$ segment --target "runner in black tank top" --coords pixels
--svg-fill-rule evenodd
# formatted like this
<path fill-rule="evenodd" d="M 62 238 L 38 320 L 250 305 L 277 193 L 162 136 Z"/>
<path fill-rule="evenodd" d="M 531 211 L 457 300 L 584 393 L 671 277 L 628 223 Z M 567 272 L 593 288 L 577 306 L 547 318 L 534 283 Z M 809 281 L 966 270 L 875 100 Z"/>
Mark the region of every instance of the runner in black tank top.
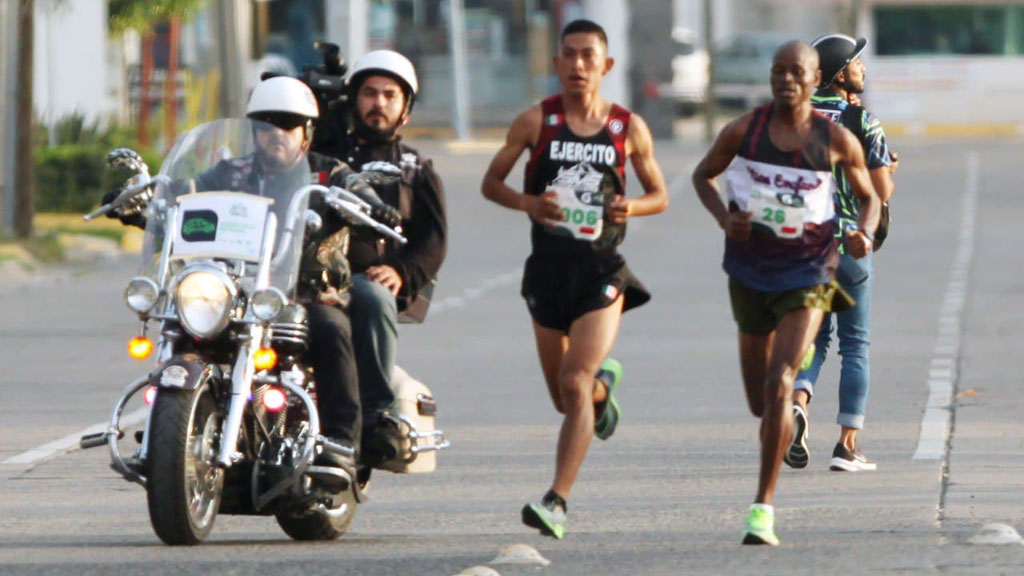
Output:
<path fill-rule="evenodd" d="M 616 249 L 625 236 L 626 222 L 614 223 L 608 219 L 605 209 L 613 197 L 622 195 L 625 177 L 625 142 L 631 113 L 614 103 L 603 129 L 588 138 L 575 135 L 566 123 L 563 103 L 559 94 L 541 102 L 543 123 L 538 141 L 526 166 L 524 194 L 541 195 L 553 189 L 561 189 L 573 198 L 561 202 L 564 221 L 559 226 L 532 221 L 531 236 L 533 250 L 525 265 L 522 291 L 535 322 L 547 328 L 567 332 L 574 321 L 585 314 L 611 305 L 620 294 L 624 295 L 623 311 L 639 306 L 650 299 L 650 294 L 630 271 Z"/>
<path fill-rule="evenodd" d="M 603 256 L 611 255 L 625 237 L 626 223 L 615 224 L 604 217 L 604 206 L 610 203 L 612 197 L 624 194 L 626 161 L 625 146 L 631 112 L 613 103 L 606 125 L 594 135 L 583 137 L 574 134 L 565 121 L 564 106 L 560 94 L 542 100 L 541 107 L 543 122 L 539 139 L 526 166 L 524 182 L 524 193 L 530 195 L 542 195 L 554 186 L 571 188 L 581 203 L 598 208 L 601 215 L 600 234 L 593 240 L 576 239 L 569 229 L 547 225 L 533 221 L 531 232 L 533 254 L 558 256 L 595 254 Z M 597 232 L 597 223 L 583 220 L 583 234 Z M 583 211 L 570 209 L 565 214 L 569 224 Z"/>
<path fill-rule="evenodd" d="M 554 478 L 549 491 L 538 501 L 529 503 L 522 510 L 522 522 L 558 539 L 565 534 L 567 500 L 593 435 L 605 440 L 611 436 L 622 414 L 614 394 L 622 375 L 621 364 L 607 357 L 617 335 L 622 312 L 650 299 L 616 250 L 624 238 L 627 218 L 658 213 L 667 208 L 668 196 L 660 168 L 654 158 L 650 132 L 642 118 L 600 97 L 601 80 L 614 63 L 607 55 L 607 36 L 598 24 L 580 20 L 565 26 L 555 64 L 562 91 L 519 115 L 510 128 L 506 142 L 491 162 L 481 188 L 486 198 L 508 208 L 527 212 L 531 219 L 532 252 L 525 265 L 522 292 L 532 316 L 537 349 L 548 390 L 556 409 L 565 417 L 559 437 Z M 504 181 L 520 156 L 530 151 L 522 192 L 507 186 Z M 632 197 L 624 196 L 625 159 L 629 158 L 645 193 Z"/>

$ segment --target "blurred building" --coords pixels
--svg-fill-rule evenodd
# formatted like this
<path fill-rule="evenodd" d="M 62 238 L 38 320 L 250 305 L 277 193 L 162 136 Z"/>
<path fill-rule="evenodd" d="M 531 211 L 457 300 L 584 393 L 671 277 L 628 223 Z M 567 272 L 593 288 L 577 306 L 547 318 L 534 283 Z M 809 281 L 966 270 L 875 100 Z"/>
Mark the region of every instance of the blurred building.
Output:
<path fill-rule="evenodd" d="M 75 113 L 94 119 L 114 113 L 118 106 L 118 69 L 109 65 L 110 52 L 107 31 L 107 0 L 77 0 L 73 2 L 54 0 L 36 0 L 34 24 L 34 99 L 37 116 L 47 123 Z"/>
<path fill-rule="evenodd" d="M 505 126 L 519 110 L 558 89 L 551 65 L 562 25 L 577 17 L 590 17 L 606 27 L 616 64 L 604 85 L 604 96 L 662 120 L 656 86 L 672 81 L 673 33 L 682 28 L 699 48 L 720 47 L 738 37 L 777 33 L 808 41 L 825 32 L 840 31 L 870 38 L 865 58 L 870 79 L 866 101 L 890 125 L 900 125 L 910 131 L 977 130 L 1012 132 L 1024 125 L 1024 108 L 1015 105 L 1024 97 L 1024 0 L 590 0 L 463 0 L 470 115 L 474 126 Z M 263 69 L 292 74 L 321 63 L 314 41 L 335 41 L 349 62 L 371 49 L 392 48 L 411 57 L 420 75 L 421 92 L 417 105 L 417 125 L 445 125 L 451 122 L 455 88 L 450 43 L 451 0 L 210 0 L 197 16 L 182 26 L 174 93 L 178 122 L 190 124 L 224 113 L 226 100 L 241 102 Z M 36 114 L 48 121 L 77 112 L 91 119 L 113 115 L 124 120 L 135 118 L 140 104 L 141 39 L 134 33 L 111 39 L 107 33 L 107 0 L 35 0 Z M 165 29 L 158 27 L 153 47 L 154 65 L 149 93 L 156 113 L 164 96 L 170 43 Z M 704 38 L 702 8 L 707 4 L 714 10 L 712 39 Z M 234 57 L 243 63 L 223 69 Z"/>
<path fill-rule="evenodd" d="M 721 46 L 738 36 L 777 32 L 807 41 L 833 30 L 869 38 L 869 45 L 863 57 L 868 69 L 868 90 L 864 100 L 895 131 L 938 133 L 950 132 L 1013 133 L 1024 132 L 1024 109 L 1016 105 L 1024 96 L 1024 2 L 1018 0 L 713 0 L 714 31 L 711 46 Z M 675 0 L 676 25 L 701 22 L 704 0 Z M 706 46 L 700 24 L 691 24 Z"/>

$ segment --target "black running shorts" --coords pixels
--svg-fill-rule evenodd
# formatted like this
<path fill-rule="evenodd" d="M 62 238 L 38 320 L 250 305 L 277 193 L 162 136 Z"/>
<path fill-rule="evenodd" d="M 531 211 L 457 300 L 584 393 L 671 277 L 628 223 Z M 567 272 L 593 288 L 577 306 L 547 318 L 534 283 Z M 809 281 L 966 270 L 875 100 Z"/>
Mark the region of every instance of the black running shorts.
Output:
<path fill-rule="evenodd" d="M 535 322 L 543 327 L 568 333 L 571 324 L 585 314 L 611 305 L 620 295 L 624 294 L 623 312 L 646 303 L 652 296 L 631 272 L 620 254 L 616 253 L 608 256 L 559 256 L 531 255 L 526 261 L 521 291 Z"/>

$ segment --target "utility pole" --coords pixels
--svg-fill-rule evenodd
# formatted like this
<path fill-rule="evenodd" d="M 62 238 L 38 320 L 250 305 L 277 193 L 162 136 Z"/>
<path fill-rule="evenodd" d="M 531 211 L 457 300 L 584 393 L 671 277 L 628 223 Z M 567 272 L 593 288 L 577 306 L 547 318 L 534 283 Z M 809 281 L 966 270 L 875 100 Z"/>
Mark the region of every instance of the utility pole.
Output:
<path fill-rule="evenodd" d="M 33 0 L 16 0 L 18 4 L 18 61 L 17 78 L 18 90 L 16 98 L 17 123 L 14 152 L 17 156 L 15 172 L 15 220 L 14 227 L 16 235 L 22 239 L 31 236 L 34 210 L 34 182 L 33 178 L 34 156 L 32 143 L 33 105 L 33 59 L 34 37 Z"/>
<path fill-rule="evenodd" d="M 13 185 L 12 181 L 15 163 L 13 156 L 13 139 L 16 116 L 14 108 L 10 103 L 16 92 L 15 64 L 17 51 L 16 21 L 17 7 L 13 2 L 4 1 L 0 3 L 0 86 L 0 160 L 0 238 L 6 236 L 13 228 Z"/>
<path fill-rule="evenodd" d="M 705 96 L 705 141 L 710 143 L 715 140 L 715 111 L 718 107 L 718 103 L 715 99 L 715 58 L 711 48 L 714 43 L 715 33 L 715 19 L 712 12 L 711 0 L 704 0 L 701 9 L 703 13 L 703 37 L 705 37 L 705 48 L 708 52 L 708 92 Z"/>
<path fill-rule="evenodd" d="M 239 0 L 215 0 L 216 29 L 219 34 L 218 56 L 222 88 L 220 92 L 220 115 L 224 117 L 241 117 L 244 113 L 246 97 L 246 79 L 244 74 L 250 53 L 248 49 L 250 33 L 249 29 L 248 2 Z"/>
<path fill-rule="evenodd" d="M 709 57 L 708 83 L 704 109 L 704 139 L 706 143 L 710 143 L 715 139 L 714 122 L 714 117 L 717 106 L 715 95 L 716 81 L 714 71 L 714 65 L 712 48 L 713 44 L 713 13 L 711 0 L 703 0 L 702 10 L 703 30 L 705 49 Z"/>
<path fill-rule="evenodd" d="M 461 141 L 468 140 L 470 135 L 470 111 L 468 76 L 466 65 L 465 34 L 465 25 L 463 5 L 463 0 L 449 0 L 449 12 L 450 16 L 449 29 L 449 38 L 452 62 L 455 95 L 452 102 L 453 124 L 457 139 Z"/>

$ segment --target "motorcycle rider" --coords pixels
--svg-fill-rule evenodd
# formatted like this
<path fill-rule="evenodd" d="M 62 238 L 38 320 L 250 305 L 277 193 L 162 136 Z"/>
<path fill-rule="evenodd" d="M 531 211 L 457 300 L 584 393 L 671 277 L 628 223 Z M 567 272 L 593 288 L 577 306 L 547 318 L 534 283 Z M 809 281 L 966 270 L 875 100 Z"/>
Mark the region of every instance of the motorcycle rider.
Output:
<path fill-rule="evenodd" d="M 398 209 L 408 243 L 403 246 L 359 229 L 353 230 L 348 254 L 353 273 L 350 311 L 363 409 L 363 462 L 372 465 L 395 458 L 402 438 L 398 421 L 390 411 L 396 399 L 390 385 L 398 339 L 397 326 L 400 311 L 420 322 L 425 314 L 426 296 L 420 292 L 431 285 L 445 257 L 447 236 L 445 198 L 442 182 L 428 159 L 401 141 L 398 130 L 409 121 L 418 87 L 415 69 L 405 56 L 390 50 L 375 50 L 356 60 L 347 81 L 353 128 L 340 148 L 335 151 L 370 182 L 384 203 Z"/>
<path fill-rule="evenodd" d="M 300 272 L 300 297 L 307 311 L 310 337 L 309 359 L 316 375 L 318 408 L 322 425 L 322 434 L 338 444 L 358 450 L 361 430 L 361 411 L 350 321 L 339 296 L 346 289 L 349 273 L 343 249 L 349 229 L 339 214 L 325 204 L 320 196 L 313 195 L 309 207 L 323 220 L 320 229 L 307 235 Z M 196 190 L 239 190 L 261 195 L 270 190 L 286 190 L 291 193 L 309 182 L 286 182 L 306 170 L 296 170 L 299 162 L 308 161 L 314 182 L 340 185 L 367 197 L 367 188 L 343 162 L 309 151 L 313 134 L 313 123 L 319 116 L 318 106 L 310 89 L 298 79 L 281 76 L 265 80 L 254 88 L 247 106 L 247 117 L 261 122 L 254 125 L 255 154 L 224 160 L 196 178 Z M 326 451 L 317 457 L 316 465 L 342 468 L 353 478 L 356 461 L 351 457 Z M 108 215 L 128 224 L 146 227 L 140 205 Z M 373 216 L 393 220 L 393 211 L 378 206 Z M 348 488 L 337 476 L 330 476 L 334 483 L 330 488 L 339 491 Z M 289 198 L 277 198 L 275 209 L 287 208 Z M 110 203 L 117 191 L 104 197 L 104 203 Z"/>

